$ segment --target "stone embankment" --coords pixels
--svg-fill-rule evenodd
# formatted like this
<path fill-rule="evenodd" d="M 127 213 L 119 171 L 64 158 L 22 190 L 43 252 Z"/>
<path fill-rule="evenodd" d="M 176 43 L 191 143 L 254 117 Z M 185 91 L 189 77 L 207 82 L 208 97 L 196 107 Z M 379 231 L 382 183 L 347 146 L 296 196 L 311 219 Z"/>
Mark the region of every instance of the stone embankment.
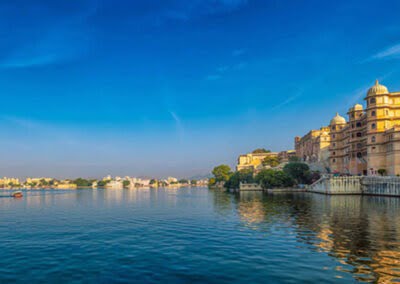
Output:
<path fill-rule="evenodd" d="M 344 194 L 371 195 L 392 196 L 396 196 L 400 197 L 400 177 L 369 177 L 349 176 L 344 177 L 324 176 L 313 184 L 308 187 L 308 191 L 311 192 L 326 194 Z"/>

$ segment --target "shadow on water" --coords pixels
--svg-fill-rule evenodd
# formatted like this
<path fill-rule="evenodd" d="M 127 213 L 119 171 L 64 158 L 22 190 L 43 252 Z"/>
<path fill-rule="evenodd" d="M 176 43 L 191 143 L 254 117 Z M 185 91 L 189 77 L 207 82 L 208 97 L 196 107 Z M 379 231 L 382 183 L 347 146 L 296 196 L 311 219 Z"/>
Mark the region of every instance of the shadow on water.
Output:
<path fill-rule="evenodd" d="M 245 226 L 257 230 L 267 231 L 277 226 L 294 228 L 298 242 L 309 248 L 310 250 L 326 254 L 338 260 L 340 264 L 336 267 L 337 271 L 351 273 L 356 281 L 384 283 L 400 282 L 400 198 L 362 196 L 329 196 L 306 193 L 285 194 L 285 193 L 268 194 L 260 192 L 243 192 L 234 194 L 218 193 L 215 198 L 216 207 L 220 212 L 234 208 Z"/>

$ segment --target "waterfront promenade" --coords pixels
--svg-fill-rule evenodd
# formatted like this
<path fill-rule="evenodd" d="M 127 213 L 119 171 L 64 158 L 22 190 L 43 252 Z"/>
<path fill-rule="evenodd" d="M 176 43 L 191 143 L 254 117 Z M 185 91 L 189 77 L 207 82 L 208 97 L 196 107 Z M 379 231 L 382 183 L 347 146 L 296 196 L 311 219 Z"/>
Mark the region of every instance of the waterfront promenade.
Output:
<path fill-rule="evenodd" d="M 308 187 L 308 191 L 311 192 L 327 194 L 337 194 L 366 195 L 389 196 L 400 197 L 400 177 L 383 177 L 373 176 L 375 177 L 367 176 L 363 177 L 355 176 L 333 177 L 335 176 L 325 176 L 320 179 Z"/>

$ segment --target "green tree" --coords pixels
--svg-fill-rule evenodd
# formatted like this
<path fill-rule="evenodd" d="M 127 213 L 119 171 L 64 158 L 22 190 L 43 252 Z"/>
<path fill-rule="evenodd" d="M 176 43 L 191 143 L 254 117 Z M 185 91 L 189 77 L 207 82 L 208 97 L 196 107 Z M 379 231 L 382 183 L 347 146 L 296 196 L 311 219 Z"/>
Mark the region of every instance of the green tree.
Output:
<path fill-rule="evenodd" d="M 131 182 L 128 180 L 124 180 L 123 183 L 123 187 L 126 188 L 130 186 Z"/>
<path fill-rule="evenodd" d="M 288 162 L 300 162 L 301 161 L 299 157 L 295 156 L 291 156 L 291 158 L 290 156 L 288 160 L 290 161 Z"/>
<path fill-rule="evenodd" d="M 99 187 L 103 187 L 107 185 L 110 181 L 111 180 L 100 180 L 99 182 L 98 180 L 98 185 Z"/>
<path fill-rule="evenodd" d="M 209 186 L 211 186 L 216 184 L 216 179 L 214 178 L 209 178 L 209 184 L 208 182 Z"/>
<path fill-rule="evenodd" d="M 190 181 L 190 184 L 193 185 L 197 185 L 197 180 L 194 180 L 194 179 Z"/>
<path fill-rule="evenodd" d="M 232 174 L 231 169 L 228 165 L 221 165 L 216 167 L 215 167 L 212 172 L 213 176 L 214 175 L 216 182 L 224 182 L 228 181 L 228 180 L 231 175 Z"/>
<path fill-rule="evenodd" d="M 271 153 L 271 151 L 269 150 L 267 150 L 263 148 L 260 148 L 256 149 L 252 152 L 253 154 L 262 153 Z"/>
<path fill-rule="evenodd" d="M 378 174 L 382 176 L 385 176 L 386 174 L 386 169 L 378 169 Z"/>
<path fill-rule="evenodd" d="M 236 172 L 231 175 L 229 179 L 225 184 L 225 188 L 230 189 L 235 189 L 239 188 L 241 182 L 242 183 L 253 183 L 254 181 L 254 173 L 252 169 L 244 169 L 240 171 L 238 171 Z"/>
<path fill-rule="evenodd" d="M 263 161 L 262 160 L 262 164 L 265 166 L 276 167 L 280 164 L 280 161 L 278 157 L 276 156 L 268 156 L 266 157 L 265 157 Z"/>
<path fill-rule="evenodd" d="M 78 178 L 71 182 L 74 184 L 76 184 L 77 187 L 88 187 L 92 186 L 92 182 L 88 180 L 82 178 Z"/>
<path fill-rule="evenodd" d="M 186 179 L 182 179 L 178 181 L 180 182 L 178 183 L 183 184 L 187 184 L 190 182 Z"/>
<path fill-rule="evenodd" d="M 290 187 L 294 185 L 294 181 L 293 178 L 283 171 L 278 170 L 266 169 L 261 171 L 257 174 L 257 175 L 255 179 L 264 189 L 270 189 L 282 187 L 287 188 L 285 187 Z"/>
<path fill-rule="evenodd" d="M 286 164 L 283 170 L 283 171 L 291 177 L 299 184 L 306 184 L 310 183 L 310 177 L 311 175 L 309 166 L 307 164 L 299 162 L 292 162 L 287 164 Z"/>
<path fill-rule="evenodd" d="M 157 180 L 155 179 L 151 179 L 150 181 L 150 185 L 156 184 L 157 182 Z"/>
<path fill-rule="evenodd" d="M 49 184 L 45 179 L 41 179 L 40 181 L 40 185 L 43 186 L 48 186 Z"/>

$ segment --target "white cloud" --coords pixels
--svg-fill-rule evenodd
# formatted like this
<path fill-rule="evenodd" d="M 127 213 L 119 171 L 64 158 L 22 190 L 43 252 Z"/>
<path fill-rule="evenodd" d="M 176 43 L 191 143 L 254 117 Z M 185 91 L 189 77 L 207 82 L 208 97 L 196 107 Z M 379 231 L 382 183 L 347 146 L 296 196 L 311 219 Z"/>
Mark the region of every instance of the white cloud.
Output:
<path fill-rule="evenodd" d="M 247 63 L 245 62 L 241 62 L 236 64 L 231 65 L 227 65 L 221 66 L 217 68 L 216 69 L 214 74 L 211 74 L 206 77 L 206 80 L 211 81 L 213 81 L 221 79 L 227 72 L 234 71 L 238 71 L 246 67 Z"/>
<path fill-rule="evenodd" d="M 348 105 L 352 105 L 351 106 L 357 103 L 362 103 L 363 99 L 366 95 L 369 88 L 373 86 L 374 82 L 372 79 L 370 82 L 364 85 L 357 89 L 356 89 L 345 95 L 348 99 L 349 100 L 345 103 Z M 389 72 L 385 74 L 376 78 L 377 79 L 381 82 L 390 77 L 393 72 Z"/>
<path fill-rule="evenodd" d="M 287 105 L 294 101 L 299 97 L 303 95 L 303 90 L 299 90 L 299 91 L 292 95 L 282 102 L 278 104 L 273 107 L 272 106 L 272 110 L 274 110 L 282 108 L 282 107 Z"/>
<path fill-rule="evenodd" d="M 95 0 L 89 0 L 85 1 L 81 1 L 81 8 L 76 12 L 61 16 L 57 20 L 50 24 L 48 22 L 45 14 L 38 12 L 33 12 L 30 21 L 39 22 L 32 29 L 41 31 L 40 34 L 31 35 L 31 28 L 29 28 L 29 24 L 22 28 L 19 37 L 26 38 L 22 43 L 18 42 L 14 44 L 10 45 L 9 51 L 0 59 L 0 68 L 21 68 L 46 65 L 72 60 L 83 55 L 89 48 L 92 41 L 90 31 L 86 25 L 86 19 L 96 12 L 97 6 Z M 42 9 L 34 7 L 31 11 L 41 11 Z M 43 22 L 34 20 L 41 17 L 44 18 Z"/>
<path fill-rule="evenodd" d="M 176 112 L 169 110 L 169 112 L 175 122 L 177 134 L 179 138 L 180 142 L 183 142 L 184 134 L 185 131 L 184 130 L 183 124 L 180 118 L 176 113 Z"/>
<path fill-rule="evenodd" d="M 379 52 L 371 57 L 371 59 L 379 59 L 396 58 L 400 58 L 400 44 L 396 44 Z"/>

